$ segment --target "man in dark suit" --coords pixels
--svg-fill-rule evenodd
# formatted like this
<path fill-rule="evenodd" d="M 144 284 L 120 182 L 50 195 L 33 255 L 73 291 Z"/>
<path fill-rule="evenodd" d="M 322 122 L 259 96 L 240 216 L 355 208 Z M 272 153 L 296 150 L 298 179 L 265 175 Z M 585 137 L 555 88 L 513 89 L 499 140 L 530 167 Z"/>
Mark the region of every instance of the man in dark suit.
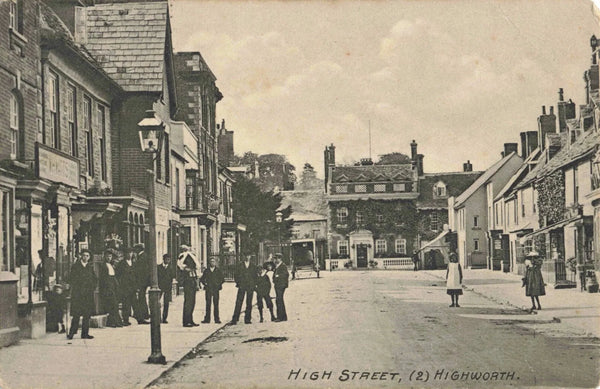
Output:
<path fill-rule="evenodd" d="M 172 285 L 174 276 L 174 272 L 173 268 L 170 263 L 171 261 L 169 254 L 165 254 L 163 257 L 163 263 L 158 266 L 158 284 L 161 294 L 163 298 L 163 302 L 162 323 L 167 324 L 167 320 L 169 308 L 169 304 L 172 298 Z"/>
<path fill-rule="evenodd" d="M 211 304 L 214 304 L 214 323 L 221 323 L 219 313 L 219 296 L 224 280 L 223 272 L 216 266 L 216 260 L 212 257 L 209 262 L 209 267 L 205 270 L 200 279 L 200 281 L 205 287 L 205 316 L 202 323 L 210 323 L 211 309 Z"/>
<path fill-rule="evenodd" d="M 277 318 L 276 321 L 279 322 L 283 321 L 287 321 L 287 315 L 284 300 L 284 294 L 285 290 L 288 286 L 289 280 L 289 275 L 287 267 L 282 261 L 282 254 L 278 253 L 275 256 L 275 267 L 273 277 L 273 281 L 276 297 Z"/>
<path fill-rule="evenodd" d="M 247 325 L 251 323 L 251 314 L 253 294 L 256 286 L 257 274 L 256 268 L 250 261 L 251 256 L 246 256 L 242 262 L 237 264 L 234 275 L 234 280 L 238 289 L 233 317 L 232 318 L 231 324 L 237 324 L 241 311 L 241 309 L 244 299 L 246 300 L 246 305 L 244 321 Z"/>
<path fill-rule="evenodd" d="M 122 305 L 122 320 L 124 326 L 130 326 L 129 318 L 133 307 L 136 303 L 136 280 L 134 268 L 135 258 L 135 251 L 131 248 L 125 249 L 125 256 L 116 266 L 115 272 L 118 281 L 119 289 L 120 301 Z"/>
<path fill-rule="evenodd" d="M 189 327 L 198 326 L 198 324 L 193 321 L 193 312 L 195 307 L 197 287 L 197 273 L 200 269 L 200 265 L 197 260 L 195 255 L 190 250 L 189 246 L 185 245 L 181 245 L 182 252 L 178 257 L 177 265 L 183 273 L 184 302 L 183 313 L 183 327 Z"/>
<path fill-rule="evenodd" d="M 93 265 L 90 263 L 91 253 L 89 250 L 85 249 L 80 252 L 80 259 L 72 265 L 69 277 L 69 281 L 71 289 L 71 310 L 72 318 L 71 327 L 66 337 L 71 340 L 78 330 L 80 318 L 82 316 L 82 339 L 93 339 L 93 336 L 89 335 L 89 324 L 91 315 L 94 310 L 94 292 L 97 279 L 93 269 Z"/>

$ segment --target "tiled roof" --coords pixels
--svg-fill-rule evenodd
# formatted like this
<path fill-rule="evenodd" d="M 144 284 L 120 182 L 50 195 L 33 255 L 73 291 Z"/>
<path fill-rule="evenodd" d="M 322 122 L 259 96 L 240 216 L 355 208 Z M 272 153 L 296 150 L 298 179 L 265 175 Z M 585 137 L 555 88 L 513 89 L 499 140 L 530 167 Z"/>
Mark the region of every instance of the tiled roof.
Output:
<path fill-rule="evenodd" d="M 164 57 L 166 44 L 168 24 L 168 2 L 138 2 L 132 3 L 99 4 L 87 8 L 87 41 L 86 46 L 109 75 L 128 92 L 143 91 L 158 92 L 162 91 Z"/>
<path fill-rule="evenodd" d="M 417 208 L 447 208 L 447 198 L 451 196 L 458 196 L 468 188 L 483 172 L 476 172 L 437 173 L 428 173 L 419 179 L 419 197 L 417 203 Z M 442 198 L 434 198 L 433 187 L 438 181 L 442 181 L 446 186 L 446 190 L 447 196 Z"/>
<path fill-rule="evenodd" d="M 378 165 L 356 166 L 336 166 L 332 173 L 331 183 L 348 182 L 374 182 L 397 181 L 412 181 L 416 178 L 411 164 L 400 164 L 398 165 Z"/>
<path fill-rule="evenodd" d="M 548 161 L 545 160 L 545 156 L 540 157 L 540 161 L 537 166 L 533 169 L 517 187 L 517 189 L 525 186 L 536 180 L 545 176 L 587 154 L 600 144 L 600 139 L 596 131 L 592 130 L 588 130 L 579 136 L 579 137 L 573 144 L 563 144 L 561 150 L 557 152 L 555 156 Z M 566 141 L 567 136 L 565 132 L 564 137 Z"/>
<path fill-rule="evenodd" d="M 482 186 L 498 172 L 510 159 L 514 157 L 519 158 L 516 153 L 513 152 L 503 158 L 497 162 L 485 171 L 482 175 L 477 178 L 477 180 L 459 196 L 455 199 L 455 208 L 461 205 L 469 198 Z"/>

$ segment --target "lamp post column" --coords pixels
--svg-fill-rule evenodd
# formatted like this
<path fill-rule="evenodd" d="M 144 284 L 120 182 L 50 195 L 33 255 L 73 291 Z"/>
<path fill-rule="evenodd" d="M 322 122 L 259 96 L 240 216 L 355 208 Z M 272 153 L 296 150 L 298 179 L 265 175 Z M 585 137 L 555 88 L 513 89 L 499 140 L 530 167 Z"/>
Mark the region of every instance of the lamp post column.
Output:
<path fill-rule="evenodd" d="M 150 309 L 151 319 L 151 354 L 148 358 L 148 363 L 165 364 L 166 360 L 162 352 L 161 346 L 160 313 L 160 298 L 161 292 L 158 286 L 157 254 L 156 249 L 156 222 L 155 199 L 155 174 L 153 165 L 153 170 L 147 170 L 148 176 L 148 192 L 149 210 L 147 220 L 149 227 L 149 238 L 147 242 L 148 257 L 150 261 L 151 277 L 151 286 L 149 292 Z"/>

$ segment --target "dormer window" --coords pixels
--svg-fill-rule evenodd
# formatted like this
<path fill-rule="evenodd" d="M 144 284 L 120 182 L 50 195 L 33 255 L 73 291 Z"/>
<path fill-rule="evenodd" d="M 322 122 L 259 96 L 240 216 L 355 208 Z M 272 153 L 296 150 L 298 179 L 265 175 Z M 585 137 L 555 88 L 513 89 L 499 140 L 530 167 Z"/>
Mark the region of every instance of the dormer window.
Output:
<path fill-rule="evenodd" d="M 446 192 L 446 186 L 442 181 L 438 181 L 433 187 L 433 193 L 434 197 L 444 197 L 447 195 Z"/>

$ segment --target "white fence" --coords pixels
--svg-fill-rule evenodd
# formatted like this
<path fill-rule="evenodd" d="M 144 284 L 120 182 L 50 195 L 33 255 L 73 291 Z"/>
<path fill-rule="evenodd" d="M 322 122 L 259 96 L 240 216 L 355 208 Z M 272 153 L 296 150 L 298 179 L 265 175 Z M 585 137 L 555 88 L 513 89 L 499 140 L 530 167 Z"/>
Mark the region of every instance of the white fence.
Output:
<path fill-rule="evenodd" d="M 414 266 L 411 258 L 407 257 L 403 257 L 401 258 L 375 258 L 375 262 L 377 262 L 377 266 L 374 268 L 384 270 L 384 269 L 395 270 L 412 270 Z M 335 269 L 345 269 L 344 265 L 349 259 L 326 259 L 326 270 Z"/>

